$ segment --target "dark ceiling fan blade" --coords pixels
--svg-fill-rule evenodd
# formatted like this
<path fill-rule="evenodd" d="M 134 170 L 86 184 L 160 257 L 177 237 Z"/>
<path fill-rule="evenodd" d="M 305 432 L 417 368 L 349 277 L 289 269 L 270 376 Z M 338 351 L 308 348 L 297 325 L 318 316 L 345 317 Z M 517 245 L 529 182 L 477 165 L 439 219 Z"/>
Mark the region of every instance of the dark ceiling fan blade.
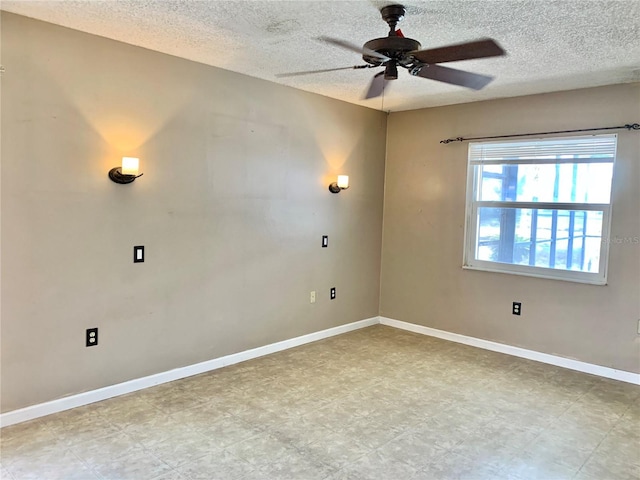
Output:
<path fill-rule="evenodd" d="M 300 76 L 312 74 L 330 72 L 344 70 L 364 68 L 369 68 L 365 66 L 351 66 L 349 67 L 344 67 L 325 69 L 314 70 L 293 72 L 278 74 L 274 75 L 278 78 L 282 78 Z"/>
<path fill-rule="evenodd" d="M 384 70 L 375 75 L 372 80 L 366 93 L 364 99 L 369 99 L 377 97 L 382 95 L 384 91 L 387 81 L 384 77 Z"/>
<path fill-rule="evenodd" d="M 478 40 L 431 49 L 421 50 L 410 52 L 412 56 L 422 63 L 432 64 L 456 61 L 499 56 L 505 55 L 505 51 L 502 48 L 495 40 L 486 38 Z"/>
<path fill-rule="evenodd" d="M 493 80 L 493 77 L 437 65 L 425 65 L 414 75 L 442 82 L 461 86 L 476 90 L 481 89 Z"/>
<path fill-rule="evenodd" d="M 390 58 L 386 56 L 368 48 L 361 47 L 346 41 L 340 39 L 336 39 L 331 37 L 321 36 L 319 39 L 326 42 L 355 52 L 361 54 L 365 54 L 371 57 L 377 58 L 384 62 L 390 60 Z"/>

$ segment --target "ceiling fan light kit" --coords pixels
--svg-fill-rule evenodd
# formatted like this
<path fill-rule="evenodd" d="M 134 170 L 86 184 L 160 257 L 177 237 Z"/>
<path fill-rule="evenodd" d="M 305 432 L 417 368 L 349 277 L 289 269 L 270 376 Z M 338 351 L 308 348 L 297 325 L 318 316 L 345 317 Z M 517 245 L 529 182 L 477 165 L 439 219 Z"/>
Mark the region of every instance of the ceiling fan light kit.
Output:
<path fill-rule="evenodd" d="M 421 50 L 421 44 L 416 40 L 404 37 L 403 33 L 395 27 L 404 17 L 406 10 L 403 5 L 395 4 L 382 7 L 380 11 L 383 19 L 389 26 L 388 36 L 371 40 L 360 47 L 347 41 L 330 37 L 321 37 L 321 39 L 336 46 L 361 54 L 366 64 L 362 65 L 285 74 L 279 76 L 294 76 L 348 69 L 356 69 L 384 67 L 384 71 L 375 74 L 365 95 L 365 99 L 378 97 L 383 94 L 387 82 L 398 78 L 398 67 L 406 68 L 411 75 L 477 90 L 483 88 L 492 81 L 493 77 L 442 66 L 437 64 L 447 62 L 503 56 L 505 52 L 495 40 L 487 38 L 430 49 Z"/>

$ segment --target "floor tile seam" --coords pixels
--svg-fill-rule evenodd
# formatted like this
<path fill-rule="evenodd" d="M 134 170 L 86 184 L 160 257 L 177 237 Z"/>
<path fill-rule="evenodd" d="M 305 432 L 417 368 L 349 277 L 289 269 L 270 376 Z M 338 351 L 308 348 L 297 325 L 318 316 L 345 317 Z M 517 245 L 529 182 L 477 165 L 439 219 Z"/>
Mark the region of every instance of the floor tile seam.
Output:
<path fill-rule="evenodd" d="M 303 449 L 308 449 L 308 447 L 312 447 L 315 445 L 319 444 L 325 440 L 323 439 L 318 439 L 309 443 L 301 444 L 296 447 L 301 453 L 305 453 Z M 374 450 L 373 448 L 369 447 L 362 443 L 357 440 L 350 439 L 351 443 L 370 451 Z M 333 429 L 329 427 L 326 426 L 322 427 L 329 430 L 333 433 L 341 435 L 344 435 L 344 429 Z"/>
<path fill-rule="evenodd" d="M 98 479 L 102 480 L 102 476 L 98 475 L 98 473 L 84 460 L 70 447 L 72 446 L 67 445 L 66 448 L 67 452 L 71 454 L 74 457 L 83 465 L 87 468 L 87 470 L 93 474 L 96 479 Z"/>
<path fill-rule="evenodd" d="M 144 443 L 136 442 L 139 447 L 146 452 L 154 456 L 159 459 L 161 459 L 157 452 L 158 448 L 164 444 L 175 443 L 175 438 L 169 438 L 150 445 L 145 445 Z M 195 438 L 199 440 L 208 440 L 208 437 L 193 429 L 189 433 L 190 438 Z M 118 459 L 127 455 L 126 453 L 114 458 Z M 216 450 L 223 450 L 219 446 Z"/>
<path fill-rule="evenodd" d="M 166 476 L 170 473 L 175 473 L 181 476 L 184 480 L 189 480 L 189 478 L 183 475 L 174 468 L 171 468 L 171 470 L 162 473 L 148 480 L 157 480 L 161 479 Z M 113 480 L 111 479 L 104 479 L 107 480 Z"/>
<path fill-rule="evenodd" d="M 623 420 L 627 414 L 629 412 L 634 410 L 635 406 L 634 404 L 638 401 L 637 399 L 629 403 L 627 408 L 620 416 L 618 420 L 612 428 L 612 429 L 620 423 L 624 421 Z"/>
<path fill-rule="evenodd" d="M 578 476 L 587 463 L 589 462 L 593 455 L 593 451 L 592 453 L 582 464 L 577 470 L 575 473 L 574 478 Z"/>
<path fill-rule="evenodd" d="M 547 428 L 548 429 L 552 427 L 560 427 L 559 430 L 562 431 L 562 424 L 568 424 L 573 425 L 579 427 L 577 428 L 583 427 L 583 435 L 589 434 L 595 436 L 599 436 L 601 440 L 598 445 L 604 440 L 615 427 L 618 423 L 618 421 L 604 429 L 600 429 L 596 427 L 590 426 L 585 426 L 583 422 L 573 421 L 568 421 L 561 416 L 556 418 Z"/>
<path fill-rule="evenodd" d="M 545 428 L 535 433 L 532 438 L 528 441 L 526 441 L 523 445 L 518 448 L 519 450 L 524 451 L 536 442 L 543 434 L 546 430 L 546 426 Z"/>
<path fill-rule="evenodd" d="M 591 400 L 587 399 L 588 404 L 592 405 L 592 408 L 599 408 L 607 411 L 614 415 L 616 415 L 621 418 L 629 409 L 629 408 L 633 407 L 633 402 L 625 403 L 627 402 L 621 402 L 614 406 L 613 402 L 606 402 L 599 398 L 594 399 L 596 400 Z M 619 406 L 624 406 L 620 413 L 613 409 Z M 583 397 L 582 397 L 575 402 L 581 401 Z M 589 394 L 587 393 L 585 396 Z"/>
<path fill-rule="evenodd" d="M 5 467 L 5 471 L 10 475 L 11 475 L 12 480 L 13 479 L 17 478 L 13 475 L 13 470 L 10 465 L 5 464 L 4 467 Z"/>
<path fill-rule="evenodd" d="M 581 463 L 579 467 L 573 467 L 555 460 L 554 459 L 551 463 L 558 467 L 572 469 L 574 470 L 574 474 L 573 476 L 575 477 L 583 467 L 588 462 L 591 457 L 593 452 L 589 454 L 588 458 Z M 610 480 L 614 480 L 616 479 L 612 479 Z"/>
<path fill-rule="evenodd" d="M 433 466 L 437 466 L 442 459 L 448 455 L 454 455 L 461 456 L 466 459 L 470 460 L 469 458 L 453 451 L 454 450 L 450 448 L 446 448 L 448 449 L 443 449 L 442 455 L 436 459 L 431 460 L 424 464 L 423 466 L 416 469 L 419 472 L 423 472 L 429 468 Z M 455 477 L 461 480 L 465 480 L 464 478 L 460 477 Z M 444 480 L 444 478 L 438 478 L 438 480 Z"/>
<path fill-rule="evenodd" d="M 605 379 L 598 377 L 596 380 L 584 394 L 583 396 L 586 395 L 592 391 L 597 389 L 597 387 L 604 385 L 606 385 Z"/>
<path fill-rule="evenodd" d="M 251 430 L 255 430 L 256 434 L 251 436 L 246 439 L 253 438 L 259 434 L 264 431 L 264 428 L 259 428 L 256 425 L 249 422 L 245 419 L 230 411 L 225 412 L 235 421 L 238 421 L 245 426 L 249 427 Z M 214 424 L 218 422 L 216 421 L 215 420 Z"/>
<path fill-rule="evenodd" d="M 154 452 L 150 450 L 150 447 L 148 447 L 143 444 L 139 444 L 142 448 L 145 453 L 146 454 L 159 461 L 166 466 L 169 470 L 164 472 L 153 478 L 158 478 L 169 473 L 171 471 L 176 471 L 177 467 L 185 465 L 191 462 L 189 462 L 179 465 L 175 467 L 169 464 L 164 460 L 163 460 L 161 456 Z M 115 460 L 124 458 L 127 455 L 122 455 Z M 107 478 L 103 480 L 111 480 L 113 479 Z M 197 459 L 202 458 L 201 456 Z M 102 476 L 99 478 L 103 478 Z"/>
<path fill-rule="evenodd" d="M 15 478 L 11 472 L 7 469 L 5 469 L 6 474 L 10 477 L 9 478 L 8 480 L 15 480 Z M 6 478 L 5 480 L 7 480 Z"/>
<path fill-rule="evenodd" d="M 399 460 L 403 463 L 413 468 L 417 471 L 421 471 L 427 468 L 428 466 L 433 464 L 441 458 L 445 456 L 446 454 L 453 453 L 453 447 L 447 448 L 438 444 L 434 444 L 436 450 L 438 450 L 440 454 L 437 459 L 430 460 L 421 466 L 417 466 L 414 464 L 401 458 Z M 382 448 L 384 446 L 378 448 Z"/>
<path fill-rule="evenodd" d="M 499 473 L 504 473 L 508 475 L 512 475 L 512 465 L 509 463 L 515 460 L 521 458 L 522 454 L 525 454 L 526 451 L 522 448 L 517 451 L 515 451 L 510 455 L 506 461 L 502 462 L 498 470 Z M 514 477 L 513 478 L 515 480 L 527 480 L 520 476 Z M 512 477 L 508 477 L 511 479 Z"/>
<path fill-rule="evenodd" d="M 558 421 L 576 404 L 577 400 L 570 404 L 565 407 L 561 412 L 555 415 L 554 416 L 554 421 L 551 423 L 554 423 Z"/>
<path fill-rule="evenodd" d="M 59 443 L 61 444 L 56 443 L 57 448 L 53 448 L 50 450 L 38 453 L 32 452 L 18 452 L 13 454 L 9 454 L 9 458 L 4 457 L 3 464 L 7 467 L 13 465 L 25 458 L 32 459 L 38 459 L 42 457 L 46 457 L 50 456 L 55 453 L 70 453 L 77 457 L 75 453 L 72 449 L 74 445 L 73 444 Z"/>
<path fill-rule="evenodd" d="M 175 465 L 172 465 L 163 460 L 159 455 L 154 456 L 164 463 L 169 466 L 172 471 L 177 471 L 177 469 L 187 465 L 215 452 L 208 451 L 200 455 L 192 457 L 187 461 L 183 461 Z M 164 473 L 157 476 L 160 477 L 168 473 L 164 471 Z M 217 452 L 222 451 L 222 449 L 218 449 Z"/>
<path fill-rule="evenodd" d="M 372 451 L 378 451 L 389 444 L 390 443 L 396 440 L 407 433 L 407 430 L 400 430 L 398 434 L 391 438 L 387 441 L 377 447 L 373 448 Z"/>
<path fill-rule="evenodd" d="M 114 423 L 111 417 L 106 415 L 104 416 L 100 416 L 101 419 L 106 422 L 107 425 L 116 430 L 112 432 L 107 432 L 96 438 L 103 438 L 108 436 L 113 435 L 124 432 L 125 428 L 116 423 Z M 68 432 L 62 431 L 58 429 L 54 426 L 52 426 L 50 432 L 54 435 L 59 438 L 63 438 L 63 434 Z M 71 443 L 67 443 L 67 445 L 75 445 L 75 441 Z M 96 432 L 91 432 L 87 431 L 86 434 L 93 433 L 98 433 Z M 75 431 L 74 434 L 75 437 Z"/>
<path fill-rule="evenodd" d="M 220 404 L 216 404 L 212 401 L 207 402 L 187 408 L 175 411 L 167 415 L 173 420 L 182 421 L 176 416 L 186 414 L 203 408 L 207 409 L 203 412 L 200 413 L 211 413 L 210 409 L 211 410 L 221 410 L 223 414 L 226 413 L 226 409 L 221 408 Z M 162 411 L 157 413 L 163 413 Z"/>
<path fill-rule="evenodd" d="M 357 457 L 345 463 L 341 466 L 335 466 L 331 464 L 325 464 L 330 467 L 336 468 L 337 472 L 344 471 L 342 470 L 347 470 L 351 467 L 352 467 L 358 462 L 365 457 L 372 454 L 372 453 L 376 451 L 376 449 L 370 449 L 367 452 L 357 456 Z"/>
<path fill-rule="evenodd" d="M 113 427 L 117 431 L 108 433 L 103 436 L 97 438 L 104 438 L 110 435 L 114 435 L 119 434 L 126 433 L 128 423 L 120 421 L 114 421 L 114 419 L 122 419 L 120 412 L 117 416 L 112 414 L 104 414 L 98 415 L 107 422 L 109 426 Z M 159 409 L 155 408 L 153 414 L 155 415 L 162 414 L 167 415 Z M 54 430 L 53 429 L 53 433 L 59 433 Z"/>
<path fill-rule="evenodd" d="M 220 448 L 221 451 L 225 451 L 231 447 L 232 447 L 242 442 L 253 439 L 259 435 L 264 432 L 256 430 L 253 435 L 242 438 L 239 440 L 234 441 L 228 444 L 226 444 Z M 228 452 L 231 453 L 233 452 Z"/>
<path fill-rule="evenodd" d="M 579 467 L 573 467 L 561 462 L 554 459 L 550 462 L 553 464 L 560 467 L 573 469 L 575 470 L 574 475 L 578 473 L 581 468 L 587 463 L 595 451 L 596 451 L 597 447 L 592 447 L 586 459 L 581 463 Z M 526 454 L 531 451 L 527 447 L 521 449 L 522 453 Z M 544 433 L 542 431 L 541 435 Z"/>
<path fill-rule="evenodd" d="M 614 427 L 620 420 L 611 426 L 607 432 L 601 439 L 597 446 L 592 450 L 588 457 L 582 464 L 578 470 L 579 471 L 575 474 L 577 475 L 591 459 L 597 451 L 602 444 L 609 436 Z"/>
<path fill-rule="evenodd" d="M 308 449 L 306 450 L 303 448 L 312 446 L 315 442 L 303 445 L 293 444 L 291 445 L 294 450 L 304 459 L 309 461 L 314 467 L 318 465 L 338 471 L 340 469 L 329 462 L 324 461 L 317 455 L 316 455 Z"/>
<path fill-rule="evenodd" d="M 43 417 L 41 417 L 25 422 L 26 423 L 33 422 L 42 424 L 43 429 L 48 432 L 51 433 L 55 433 L 55 432 L 50 424 L 51 422 L 51 417 L 57 414 L 57 413 L 53 413 L 47 415 Z M 24 425 L 24 423 L 22 424 L 19 423 L 15 425 Z M 46 421 L 47 418 L 49 418 L 49 422 Z M 0 433 L 2 430 L 4 429 L 0 429 Z M 63 412 L 58 412 L 58 413 L 62 413 Z M 32 434 L 27 434 L 30 435 Z"/>
<path fill-rule="evenodd" d="M 259 469 L 259 466 L 264 464 L 258 463 L 253 463 L 239 455 L 230 450 L 229 451 L 229 447 L 225 447 L 225 449 L 221 450 L 220 452 L 230 456 L 235 460 L 233 461 L 238 461 L 244 464 L 249 467 L 251 471 L 255 471 Z M 240 443 L 239 441 L 235 444 Z M 199 457 L 202 458 L 204 457 Z"/>
<path fill-rule="evenodd" d="M 98 442 L 110 439 L 110 437 L 116 437 L 116 436 L 120 437 L 124 436 L 127 437 L 128 443 L 134 443 L 141 447 L 140 443 L 135 441 L 127 432 L 123 431 L 113 432 L 103 436 L 94 437 L 90 440 Z M 77 450 L 79 446 L 85 444 L 85 441 L 79 441 L 74 443 L 68 444 L 66 445 L 69 449 L 73 450 L 76 455 L 78 456 Z"/>

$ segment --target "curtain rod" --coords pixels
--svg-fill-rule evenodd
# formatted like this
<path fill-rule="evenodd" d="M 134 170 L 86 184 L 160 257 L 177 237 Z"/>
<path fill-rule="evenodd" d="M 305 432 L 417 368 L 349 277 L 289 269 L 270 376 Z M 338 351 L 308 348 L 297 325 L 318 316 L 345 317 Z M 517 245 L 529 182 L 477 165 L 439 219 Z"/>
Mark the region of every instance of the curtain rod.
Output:
<path fill-rule="evenodd" d="M 629 129 L 629 131 L 634 130 L 640 130 L 640 124 L 636 123 L 631 124 L 626 124 L 621 126 L 596 128 L 569 130 L 520 134 L 493 136 L 468 138 L 459 137 L 446 139 L 439 142 L 442 144 L 448 144 L 454 142 L 458 142 L 478 140 L 483 140 L 520 137 L 545 135 L 570 133 L 589 132 L 596 131 Z"/>

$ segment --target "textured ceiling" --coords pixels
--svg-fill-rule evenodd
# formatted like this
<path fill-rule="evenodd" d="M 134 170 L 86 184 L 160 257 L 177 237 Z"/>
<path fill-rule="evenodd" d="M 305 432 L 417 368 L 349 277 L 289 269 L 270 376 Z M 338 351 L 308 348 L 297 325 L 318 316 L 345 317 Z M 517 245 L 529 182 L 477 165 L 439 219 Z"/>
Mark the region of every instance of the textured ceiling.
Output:
<path fill-rule="evenodd" d="M 372 1 L 196 1 L 192 0 L 26 1 L 2 0 L 0 7 L 4 10 L 260 78 L 372 108 L 395 111 L 610 84 L 640 81 L 640 0 L 599 1 L 583 0 L 558 1 L 540 0 L 524 1 L 492 0 L 406 1 L 407 13 L 400 26 L 405 36 L 418 40 L 424 49 L 485 37 L 495 38 L 509 54 L 505 57 L 451 63 L 447 66 L 495 76 L 494 82 L 478 92 L 409 75 L 406 70 L 401 70 L 399 79 L 391 84 L 383 97 L 363 101 L 362 96 L 375 70 L 349 70 L 277 79 L 279 73 L 359 65 L 364 63 L 357 54 L 319 41 L 320 36 L 338 37 L 360 45 L 373 38 L 386 36 L 388 29 L 377 9 L 394 2 Z"/>

